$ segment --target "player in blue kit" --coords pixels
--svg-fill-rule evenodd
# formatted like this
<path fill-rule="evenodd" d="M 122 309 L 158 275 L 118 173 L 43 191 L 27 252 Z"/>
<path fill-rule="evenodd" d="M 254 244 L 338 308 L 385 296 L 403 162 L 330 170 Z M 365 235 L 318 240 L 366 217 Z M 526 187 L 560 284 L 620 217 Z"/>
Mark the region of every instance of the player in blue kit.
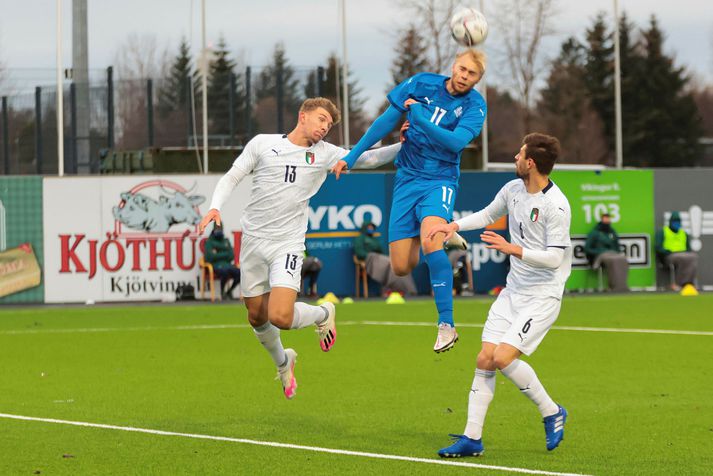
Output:
<path fill-rule="evenodd" d="M 456 56 L 450 77 L 432 73 L 420 73 L 399 84 L 387 96 L 390 106 L 371 126 L 347 156 L 332 168 L 338 179 L 340 174 L 353 166 L 359 156 L 394 129 L 405 112 L 409 123 L 402 146 L 395 162 L 397 169 L 389 227 L 389 242 L 391 265 L 397 275 L 409 274 L 419 262 L 419 248 L 422 248 L 428 266 L 438 314 L 438 335 L 434 348 L 435 353 L 451 349 L 458 339 L 453 319 L 452 274 L 451 265 L 443 248 L 444 233 L 428 238 L 428 232 L 433 226 L 451 222 L 458 185 L 461 152 L 480 132 L 487 113 L 485 100 L 473 87 L 479 82 L 485 72 L 485 54 L 470 48 Z M 459 238 L 464 248 L 466 243 Z"/>

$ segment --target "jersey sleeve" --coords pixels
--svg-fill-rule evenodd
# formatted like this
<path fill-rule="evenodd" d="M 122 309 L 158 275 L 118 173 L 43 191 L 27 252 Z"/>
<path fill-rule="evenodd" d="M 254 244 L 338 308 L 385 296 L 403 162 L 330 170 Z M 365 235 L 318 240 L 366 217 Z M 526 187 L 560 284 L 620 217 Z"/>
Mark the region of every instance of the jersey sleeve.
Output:
<path fill-rule="evenodd" d="M 419 75 L 414 75 L 401 83 L 390 91 L 387 96 L 387 101 L 402 113 L 407 112 L 407 108 L 404 107 L 404 102 L 408 99 L 410 94 L 413 92 L 415 85 L 418 81 Z"/>
<path fill-rule="evenodd" d="M 345 157 L 349 152 L 349 150 L 339 147 L 330 143 L 324 142 L 325 150 L 327 155 L 327 159 L 325 162 L 325 167 L 329 170 L 336 165 L 337 162 Z"/>
<path fill-rule="evenodd" d="M 232 166 L 224 176 L 219 180 L 214 191 L 210 206 L 210 209 L 215 209 L 220 211 L 229 198 L 232 192 L 244 177 L 252 172 L 257 164 L 259 157 L 259 139 L 257 136 L 248 142 L 240 155 L 235 160 Z"/>
<path fill-rule="evenodd" d="M 262 142 L 260 136 L 256 136 L 246 144 L 242 152 L 235 160 L 232 167 L 244 175 L 250 175 L 258 163 L 260 152 L 260 145 Z"/>
<path fill-rule="evenodd" d="M 465 110 L 462 117 L 460 119 L 457 127 L 467 129 L 473 133 L 473 137 L 477 137 L 480 133 L 487 114 L 487 106 L 483 98 L 478 94 L 477 99 L 470 104 Z"/>
<path fill-rule="evenodd" d="M 508 211 L 509 189 L 509 184 L 507 184 L 499 190 L 494 199 L 485 209 L 492 219 L 495 221 L 503 216 L 507 215 Z"/>
<path fill-rule="evenodd" d="M 571 215 L 568 207 L 554 204 L 549 207 L 547 219 L 545 224 L 546 242 L 546 247 L 571 247 L 570 234 L 570 227 Z"/>
<path fill-rule="evenodd" d="M 497 193 L 495 198 L 490 204 L 480 211 L 464 217 L 456 221 L 460 230 L 466 231 L 484 228 L 493 223 L 508 212 L 507 208 L 508 194 L 507 190 L 508 186 L 506 185 Z"/>

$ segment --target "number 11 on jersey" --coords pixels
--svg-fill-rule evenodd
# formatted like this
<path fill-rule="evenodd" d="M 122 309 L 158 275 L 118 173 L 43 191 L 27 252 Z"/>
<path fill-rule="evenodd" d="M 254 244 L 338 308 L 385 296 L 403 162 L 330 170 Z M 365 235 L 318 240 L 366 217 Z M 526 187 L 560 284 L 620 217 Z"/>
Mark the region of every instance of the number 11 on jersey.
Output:
<path fill-rule="evenodd" d="M 430 122 L 431 122 L 437 125 L 440 123 L 447 111 L 441 108 L 436 106 L 433 114 L 431 118 L 430 117 Z"/>

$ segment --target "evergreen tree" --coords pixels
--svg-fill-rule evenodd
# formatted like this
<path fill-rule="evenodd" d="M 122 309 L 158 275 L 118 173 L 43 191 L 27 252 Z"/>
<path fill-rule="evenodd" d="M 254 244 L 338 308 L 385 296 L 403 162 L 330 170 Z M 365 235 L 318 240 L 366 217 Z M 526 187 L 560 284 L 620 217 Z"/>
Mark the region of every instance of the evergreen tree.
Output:
<path fill-rule="evenodd" d="M 584 67 L 584 81 L 592 106 L 603 122 L 606 140 L 610 150 L 614 151 L 615 117 L 615 107 L 613 73 L 614 69 L 614 48 L 611 34 L 608 29 L 602 12 L 595 19 L 593 26 L 586 31 L 587 55 Z M 613 152 L 610 160 L 613 165 Z"/>
<path fill-rule="evenodd" d="M 394 51 L 396 55 L 391 68 L 391 74 L 393 83 L 392 87 L 397 85 L 415 74 L 429 70 L 428 49 L 426 42 L 415 25 L 411 24 L 409 27 L 399 33 Z"/>
<path fill-rule="evenodd" d="M 212 60 L 209 65 L 209 78 L 207 94 L 208 110 L 210 125 L 210 131 L 215 134 L 230 134 L 230 109 L 231 105 L 230 98 L 232 88 L 233 103 L 234 133 L 243 130 L 245 104 L 241 76 L 235 70 L 236 62 L 230 58 L 225 39 L 221 35 Z"/>
<path fill-rule="evenodd" d="M 413 75 L 430 70 L 431 62 L 429 55 L 429 45 L 415 25 L 413 23 L 399 32 L 396 41 L 394 48 L 395 57 L 391 67 L 391 73 L 392 81 L 387 87 L 387 93 L 396 86 Z M 399 123 L 384 139 L 384 143 L 394 143 L 399 140 L 401 124 Z M 379 113 L 385 111 L 390 105 L 386 99 L 380 107 Z"/>
<path fill-rule="evenodd" d="M 344 112 L 344 98 L 342 86 L 342 71 L 336 54 L 332 53 L 328 58 L 323 76 L 319 79 L 316 70 L 310 73 L 305 84 L 305 97 L 315 96 L 319 93 L 335 103 L 342 113 Z M 365 100 L 361 96 L 361 88 L 356 80 L 352 78 L 352 71 L 349 69 L 349 109 L 350 137 L 357 138 L 362 135 L 366 127 L 366 119 L 364 109 Z M 331 130 L 326 139 L 332 143 L 342 143 L 341 124 Z"/>
<path fill-rule="evenodd" d="M 190 77 L 193 73 L 193 68 L 190 56 L 190 48 L 185 38 L 182 38 L 177 56 L 174 59 L 169 71 L 169 75 L 159 88 L 157 108 L 159 115 L 165 116 L 172 111 L 185 108 L 189 100 L 189 86 L 186 78 Z"/>
<path fill-rule="evenodd" d="M 256 107 L 256 114 L 261 130 L 273 132 L 286 132 L 278 130 L 276 118 L 278 105 L 278 82 L 281 83 L 282 99 L 282 105 L 283 129 L 291 127 L 295 120 L 297 111 L 302 101 L 299 81 L 296 77 L 295 69 L 288 62 L 284 45 L 277 42 L 273 53 L 272 62 L 259 73 L 257 82 L 255 86 L 255 93 L 258 103 Z"/>
<path fill-rule="evenodd" d="M 598 133 L 600 141 L 604 141 L 600 131 L 585 130 L 585 124 L 591 116 L 591 106 L 587 89 L 585 85 L 585 74 L 586 52 L 585 47 L 574 38 L 570 38 L 562 44 L 559 56 L 554 60 L 539 101 L 538 108 L 547 130 L 559 138 L 566 154 L 564 158 L 567 162 L 574 163 L 599 162 L 607 157 L 596 156 L 596 152 L 604 153 L 608 150 L 606 146 L 593 149 L 590 145 L 594 136 Z M 583 140 L 583 134 L 588 134 L 590 140 Z"/>
<path fill-rule="evenodd" d="M 658 25 L 656 18 L 652 16 L 648 28 L 642 34 L 642 68 L 637 70 L 641 76 L 637 78 L 641 107 L 638 112 L 640 120 L 631 145 L 631 154 L 626 160 L 628 164 L 646 166 L 693 166 L 702 156 L 699 140 L 703 133 L 701 120 L 692 95 L 687 88 L 690 79 L 686 76 L 684 68 L 674 67 L 673 59 L 663 53 L 663 35 Z"/>

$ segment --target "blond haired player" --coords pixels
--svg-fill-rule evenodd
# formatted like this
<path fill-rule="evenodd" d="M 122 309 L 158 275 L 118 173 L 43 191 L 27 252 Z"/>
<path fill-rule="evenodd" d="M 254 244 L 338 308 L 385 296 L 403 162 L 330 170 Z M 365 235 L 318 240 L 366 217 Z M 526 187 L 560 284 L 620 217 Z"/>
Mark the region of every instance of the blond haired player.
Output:
<path fill-rule="evenodd" d="M 480 133 L 487 111 L 485 100 L 474 88 L 483 76 L 485 69 L 485 56 L 481 51 L 469 49 L 456 56 L 449 77 L 433 73 L 420 73 L 409 78 L 393 89 L 387 96 L 390 106 L 372 125 L 348 156 L 338 162 L 334 169 L 337 178 L 342 171 L 351 167 L 362 153 L 391 131 L 406 112 L 409 124 L 402 147 L 395 162 L 397 168 L 389 226 L 389 251 L 392 267 L 397 275 L 408 275 L 418 263 L 421 248 L 428 267 L 438 315 L 438 331 L 433 350 L 438 353 L 450 350 L 458 340 L 453 317 L 452 268 L 443 247 L 443 235 L 428 237 L 427 232 L 433 225 L 448 223 L 452 217 L 458 186 L 461 152 Z M 465 241 L 456 235 L 455 244 L 465 249 Z"/>

